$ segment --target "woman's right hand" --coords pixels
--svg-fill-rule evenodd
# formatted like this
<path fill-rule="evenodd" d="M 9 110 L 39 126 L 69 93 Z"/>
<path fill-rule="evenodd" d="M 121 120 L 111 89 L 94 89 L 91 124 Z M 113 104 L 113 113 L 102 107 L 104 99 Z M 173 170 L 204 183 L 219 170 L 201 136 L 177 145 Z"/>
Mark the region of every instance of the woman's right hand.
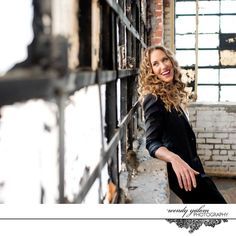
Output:
<path fill-rule="evenodd" d="M 172 167 L 177 177 L 180 188 L 183 189 L 183 188 L 187 191 L 191 191 L 192 189 L 197 187 L 196 177 L 194 177 L 200 173 L 198 172 L 193 169 L 182 159 L 176 154 L 168 150 L 166 147 L 162 146 L 155 152 L 155 156 L 161 160 L 172 163 Z"/>
<path fill-rule="evenodd" d="M 197 187 L 196 177 L 194 177 L 200 173 L 198 172 L 193 169 L 183 160 L 177 155 L 174 154 L 171 159 L 171 161 L 172 167 L 177 177 L 179 185 L 181 189 L 185 188 L 185 191 L 191 191 L 192 189 Z"/>

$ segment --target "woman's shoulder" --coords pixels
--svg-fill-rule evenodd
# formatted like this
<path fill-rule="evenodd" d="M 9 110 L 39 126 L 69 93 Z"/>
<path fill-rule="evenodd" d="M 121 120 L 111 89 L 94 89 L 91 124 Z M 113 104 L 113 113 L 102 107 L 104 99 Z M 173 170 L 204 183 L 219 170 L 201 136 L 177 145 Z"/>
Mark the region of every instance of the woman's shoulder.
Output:
<path fill-rule="evenodd" d="M 148 103 L 155 103 L 153 102 L 157 103 L 155 102 L 159 103 L 162 102 L 161 98 L 157 95 L 151 94 L 152 93 L 145 95 L 143 99 L 143 103 L 144 105 Z"/>
<path fill-rule="evenodd" d="M 146 108 L 153 106 L 153 105 L 158 106 L 164 107 L 164 103 L 163 102 L 159 96 L 152 94 L 148 94 L 144 96 L 143 101 L 143 107 Z"/>

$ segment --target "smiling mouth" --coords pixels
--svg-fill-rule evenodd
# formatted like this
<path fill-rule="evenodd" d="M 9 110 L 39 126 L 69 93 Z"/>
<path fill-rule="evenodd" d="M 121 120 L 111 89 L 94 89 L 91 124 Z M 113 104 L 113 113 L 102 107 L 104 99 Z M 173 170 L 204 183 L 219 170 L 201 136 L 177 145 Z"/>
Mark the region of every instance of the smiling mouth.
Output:
<path fill-rule="evenodd" d="M 166 76 L 170 75 L 170 70 L 167 70 L 162 73 L 161 74 L 161 75 Z"/>

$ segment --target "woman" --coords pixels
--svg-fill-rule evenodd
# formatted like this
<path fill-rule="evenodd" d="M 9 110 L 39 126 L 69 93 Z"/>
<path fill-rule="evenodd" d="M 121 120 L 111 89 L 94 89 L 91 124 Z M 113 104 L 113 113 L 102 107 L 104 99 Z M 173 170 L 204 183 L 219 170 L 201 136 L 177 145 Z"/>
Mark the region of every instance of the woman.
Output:
<path fill-rule="evenodd" d="M 153 46 L 146 49 L 143 59 L 140 65 L 139 84 L 138 90 L 144 111 L 146 131 L 146 146 L 151 156 L 167 162 L 167 166 L 170 189 L 185 203 L 226 203 L 226 202 L 211 179 L 206 175 L 200 160 L 197 154 L 196 145 L 196 138 L 188 120 L 187 108 L 188 102 L 188 94 L 185 89 L 185 85 L 181 80 L 181 75 L 179 66 L 173 55 L 169 50 L 162 46 Z"/>

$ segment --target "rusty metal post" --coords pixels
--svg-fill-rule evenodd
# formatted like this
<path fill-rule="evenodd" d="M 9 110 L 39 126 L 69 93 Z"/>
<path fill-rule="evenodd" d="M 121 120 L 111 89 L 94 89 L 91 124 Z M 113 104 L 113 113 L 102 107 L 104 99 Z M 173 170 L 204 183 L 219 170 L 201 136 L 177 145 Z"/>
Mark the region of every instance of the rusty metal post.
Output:
<path fill-rule="evenodd" d="M 102 10 L 102 17 L 101 22 L 102 27 L 101 54 L 101 63 L 102 69 L 110 70 L 115 69 L 117 65 L 116 60 L 117 56 L 116 43 L 116 29 L 115 16 L 111 9 L 107 4 L 103 3 L 101 6 Z M 108 143 L 112 138 L 115 133 L 117 126 L 117 85 L 115 80 L 106 84 L 106 99 L 105 122 L 106 122 L 105 129 L 105 135 Z M 108 162 L 108 172 L 111 179 L 114 184 L 118 186 L 119 182 L 118 173 L 118 148 Z M 103 20 L 106 19 L 106 21 Z"/>

